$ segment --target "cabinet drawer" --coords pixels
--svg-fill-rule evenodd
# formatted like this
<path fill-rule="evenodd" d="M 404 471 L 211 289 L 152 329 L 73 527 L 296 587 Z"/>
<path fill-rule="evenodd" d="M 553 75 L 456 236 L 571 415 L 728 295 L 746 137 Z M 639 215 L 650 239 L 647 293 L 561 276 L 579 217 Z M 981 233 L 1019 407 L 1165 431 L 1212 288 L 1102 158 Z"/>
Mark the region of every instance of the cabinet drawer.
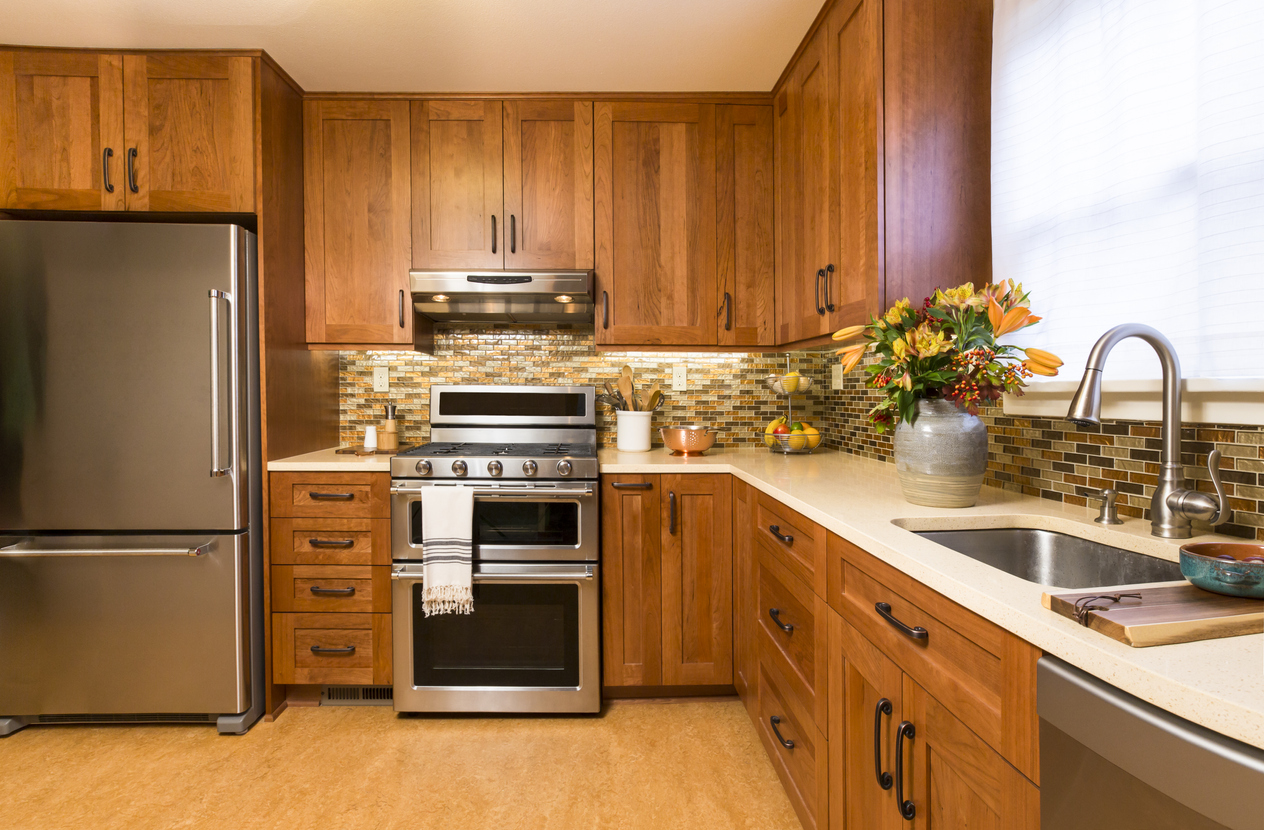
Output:
<path fill-rule="evenodd" d="M 270 497 L 271 517 L 381 518 L 390 519 L 389 473 L 318 473 L 272 473 L 270 480 Z"/>
<path fill-rule="evenodd" d="M 811 713 L 798 701 L 772 655 L 775 648 L 767 635 L 760 633 L 758 729 L 761 738 L 786 792 L 802 823 L 809 830 L 828 827 L 828 749 L 824 736 L 815 726 Z M 787 741 L 793 743 L 793 747 L 786 747 L 778 737 L 777 732 Z M 773 717 L 779 720 L 774 729 Z"/>
<path fill-rule="evenodd" d="M 829 534 L 828 603 L 866 638 L 1022 772 L 1038 784 L 1037 717 L 1035 707 L 1035 667 L 1041 651 L 833 534 Z M 918 639 L 905 629 L 921 628 L 925 636 Z"/>
<path fill-rule="evenodd" d="M 768 551 L 760 550 L 757 555 L 754 579 L 757 601 L 755 609 L 757 624 L 781 660 L 783 673 L 791 689 L 822 731 L 826 729 L 827 708 L 826 693 L 827 670 L 826 633 L 825 603 L 804 583 L 794 576 L 781 560 Z"/>
<path fill-rule="evenodd" d="M 275 565 L 368 565 L 389 566 L 391 562 L 389 519 L 304 519 L 272 518 L 271 523 L 271 562 Z"/>
<path fill-rule="evenodd" d="M 777 555 L 798 578 L 813 588 L 816 593 L 824 596 L 826 588 L 826 531 L 819 525 L 761 492 L 757 497 L 755 512 L 755 536 L 758 546 Z"/>
<path fill-rule="evenodd" d="M 391 662 L 391 616 L 387 614 L 329 614 L 279 613 L 273 615 L 273 682 L 281 684 L 347 684 L 388 685 L 392 683 Z"/>
<path fill-rule="evenodd" d="M 299 612 L 322 613 L 336 612 L 389 613 L 391 609 L 390 567 L 378 566 L 273 565 L 272 570 L 272 610 L 276 612 Z"/>

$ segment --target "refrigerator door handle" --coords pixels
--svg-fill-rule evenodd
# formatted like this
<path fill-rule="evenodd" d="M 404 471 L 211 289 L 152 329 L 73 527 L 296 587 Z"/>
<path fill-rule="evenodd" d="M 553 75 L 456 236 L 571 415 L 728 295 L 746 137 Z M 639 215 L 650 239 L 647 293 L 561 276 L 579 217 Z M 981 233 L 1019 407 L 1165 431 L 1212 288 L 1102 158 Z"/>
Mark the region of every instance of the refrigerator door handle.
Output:
<path fill-rule="evenodd" d="M 219 301 L 224 301 L 231 307 L 232 300 L 231 295 L 221 291 L 209 289 L 211 336 L 210 350 L 211 394 L 211 443 L 212 465 L 210 472 L 210 477 L 221 477 L 229 474 L 232 470 L 231 462 L 227 467 L 220 467 L 220 411 L 221 405 L 220 386 Z"/>
<path fill-rule="evenodd" d="M 7 557 L 36 558 L 74 556 L 182 556 L 196 557 L 204 555 L 211 549 L 209 544 L 188 548 L 123 548 L 117 549 L 95 548 L 52 548 L 40 549 L 26 548 L 19 544 L 0 549 L 0 556 Z"/>

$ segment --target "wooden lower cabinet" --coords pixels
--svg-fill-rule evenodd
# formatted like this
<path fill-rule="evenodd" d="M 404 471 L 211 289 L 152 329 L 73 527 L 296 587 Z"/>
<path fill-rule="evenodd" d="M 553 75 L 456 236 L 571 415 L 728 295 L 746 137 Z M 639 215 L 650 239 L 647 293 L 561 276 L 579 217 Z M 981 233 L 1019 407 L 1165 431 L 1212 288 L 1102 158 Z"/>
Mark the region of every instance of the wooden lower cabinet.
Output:
<path fill-rule="evenodd" d="M 390 685 L 392 681 L 392 652 L 391 615 L 387 613 L 273 613 L 272 637 L 273 657 L 273 682 L 280 684 L 323 684 Z"/>
<path fill-rule="evenodd" d="M 827 826 L 830 803 L 827 739 L 818 728 L 812 712 L 792 690 L 791 683 L 777 657 L 777 649 L 766 632 L 760 632 L 759 643 L 757 729 L 775 769 L 800 820 L 808 830 Z"/>
<path fill-rule="evenodd" d="M 757 716 L 754 703 L 757 689 L 757 657 L 755 646 L 757 596 L 755 592 L 755 577 L 752 514 L 754 491 L 750 486 L 735 478 L 732 483 L 733 495 L 733 588 L 734 686 L 753 717 Z"/>
<path fill-rule="evenodd" d="M 662 597 L 658 475 L 603 475 L 601 479 L 602 546 L 603 684 L 608 687 L 631 687 L 658 686 L 662 684 Z"/>

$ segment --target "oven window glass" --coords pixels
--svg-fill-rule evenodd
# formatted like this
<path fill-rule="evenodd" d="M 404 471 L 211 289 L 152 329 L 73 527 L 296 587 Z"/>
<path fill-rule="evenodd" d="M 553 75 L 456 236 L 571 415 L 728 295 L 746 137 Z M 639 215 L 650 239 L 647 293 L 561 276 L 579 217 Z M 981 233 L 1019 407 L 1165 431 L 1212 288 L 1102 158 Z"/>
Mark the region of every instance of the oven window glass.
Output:
<path fill-rule="evenodd" d="M 476 550 L 479 545 L 573 547 L 578 546 L 580 540 L 579 503 L 567 501 L 532 501 L 475 499 L 473 540 Z M 409 504 L 411 544 L 418 546 L 422 545 L 422 500 L 414 500 Z"/>
<path fill-rule="evenodd" d="M 516 393 L 508 394 L 504 392 L 456 392 L 444 391 L 439 397 L 439 416 L 510 416 L 544 418 L 569 416 L 581 417 L 586 415 L 586 396 L 579 393 Z"/>
<path fill-rule="evenodd" d="M 474 612 L 469 615 L 450 614 L 424 617 L 421 585 L 413 586 L 413 682 L 414 686 L 453 686 L 573 688 L 579 685 L 579 586 L 572 584 L 474 583 Z"/>

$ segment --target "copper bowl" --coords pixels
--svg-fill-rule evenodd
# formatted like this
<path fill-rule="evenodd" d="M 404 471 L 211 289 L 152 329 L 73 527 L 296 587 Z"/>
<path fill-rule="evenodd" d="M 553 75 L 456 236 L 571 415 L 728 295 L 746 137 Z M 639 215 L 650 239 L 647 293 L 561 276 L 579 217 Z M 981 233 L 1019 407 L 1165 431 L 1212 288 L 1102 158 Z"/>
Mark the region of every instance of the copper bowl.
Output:
<path fill-rule="evenodd" d="M 713 428 L 705 426 L 689 425 L 677 427 L 660 427 L 660 433 L 666 447 L 671 450 L 673 455 L 682 456 L 694 456 L 701 455 L 714 445 L 718 431 Z"/>

